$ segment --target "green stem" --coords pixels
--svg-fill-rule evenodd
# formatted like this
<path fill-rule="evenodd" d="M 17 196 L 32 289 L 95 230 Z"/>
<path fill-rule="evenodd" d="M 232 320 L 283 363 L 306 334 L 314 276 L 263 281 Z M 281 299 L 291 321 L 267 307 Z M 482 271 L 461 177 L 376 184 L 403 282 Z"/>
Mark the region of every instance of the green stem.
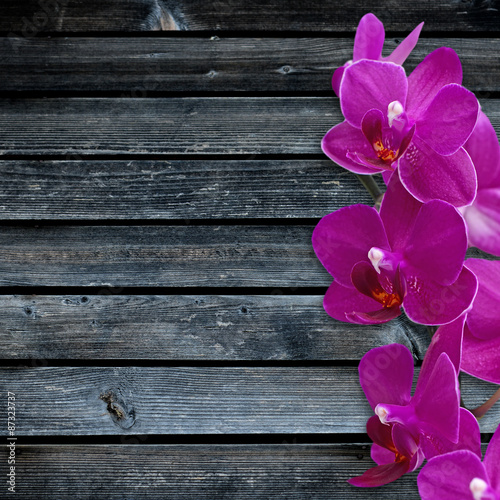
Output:
<path fill-rule="evenodd" d="M 494 393 L 490 399 L 480 406 L 474 409 L 470 410 L 473 415 L 478 419 L 482 418 L 486 413 L 500 398 L 500 386 L 495 393 Z"/>
<path fill-rule="evenodd" d="M 371 175 L 367 175 L 355 174 L 371 196 L 376 204 L 380 204 L 383 194 L 379 188 L 375 181 Z"/>

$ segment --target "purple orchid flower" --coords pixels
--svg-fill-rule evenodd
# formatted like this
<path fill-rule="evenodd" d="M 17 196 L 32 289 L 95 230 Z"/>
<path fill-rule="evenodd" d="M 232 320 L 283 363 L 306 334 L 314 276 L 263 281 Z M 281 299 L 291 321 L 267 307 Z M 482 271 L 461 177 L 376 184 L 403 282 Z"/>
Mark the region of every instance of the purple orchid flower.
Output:
<path fill-rule="evenodd" d="M 335 93 L 339 95 L 340 84 L 345 68 L 354 62 L 362 59 L 383 60 L 402 65 L 417 43 L 421 31 L 424 23 L 420 23 L 398 46 L 388 57 L 382 57 L 382 50 L 385 39 L 385 32 L 382 22 L 373 14 L 369 13 L 362 17 L 357 28 L 354 42 L 353 55 L 353 59 L 347 62 L 335 71 L 332 78 L 332 86 Z"/>
<path fill-rule="evenodd" d="M 343 208 L 322 218 L 313 232 L 312 242 L 315 253 L 326 269 L 335 279 L 324 297 L 324 308 L 329 315 L 338 320 L 362 324 L 372 324 L 386 322 L 400 315 L 403 306 L 408 317 L 415 322 L 430 325 L 444 324 L 453 321 L 469 308 L 477 289 L 477 282 L 474 274 L 463 266 L 467 243 L 465 224 L 457 210 L 446 202 L 434 200 L 424 204 L 420 203 L 405 190 L 397 176 L 392 176 L 381 206 L 380 214 L 373 208 L 360 204 Z"/>
<path fill-rule="evenodd" d="M 466 315 L 466 320 L 464 325 L 465 317 L 460 318 L 451 324 L 440 327 L 437 332 L 454 336 L 456 344 L 462 345 L 462 355 L 461 370 L 477 378 L 500 385 L 500 330 L 498 326 L 498 312 L 500 308 L 500 293 L 498 285 L 500 281 L 500 261 L 489 261 L 482 259 L 467 259 L 466 265 L 476 276 L 478 280 L 478 290 L 471 309 Z"/>
<path fill-rule="evenodd" d="M 413 357 L 405 346 L 394 344 L 373 349 L 364 356 L 359 365 L 360 383 L 370 404 L 376 415 L 368 420 L 367 431 L 374 443 L 371 450 L 372 459 L 379 465 L 368 470 L 362 475 L 349 480 L 350 484 L 364 487 L 379 486 L 395 480 L 404 474 L 417 469 L 425 458 L 429 459 L 437 455 L 460 449 L 466 449 L 480 457 L 480 431 L 477 421 L 469 411 L 459 407 L 460 399 L 457 378 L 460 360 L 459 350 L 450 336 L 442 336 L 435 339 L 426 353 L 414 396 L 410 397 L 413 378 Z"/>
<path fill-rule="evenodd" d="M 438 199 L 446 201 L 457 207 L 471 204 L 476 195 L 477 183 L 475 169 L 463 146 L 471 134 L 477 121 L 479 106 L 474 94 L 461 86 L 462 70 L 457 54 L 451 49 L 442 47 L 429 54 L 407 79 L 403 68 L 393 63 L 362 59 L 346 68 L 341 81 L 340 102 L 345 121 L 332 128 L 323 138 L 322 147 L 324 153 L 341 166 L 355 173 L 366 174 L 385 172 L 385 180 L 397 168 L 402 183 L 411 194 L 422 202 Z"/>
<path fill-rule="evenodd" d="M 463 207 L 461 211 L 467 224 L 469 241 L 470 246 L 475 246 L 491 254 L 500 256 L 500 146 L 494 129 L 486 115 L 481 110 L 475 129 L 464 147 L 469 154 L 476 168 L 478 188 L 476 199 L 471 206 Z"/>
<path fill-rule="evenodd" d="M 488 446 L 482 464 L 480 457 L 468 450 L 454 451 L 434 458 L 422 468 L 417 480 L 419 492 L 422 500 L 433 500 L 437 498 L 441 500 L 500 500 L 500 427 L 498 427 L 493 436 Z"/>

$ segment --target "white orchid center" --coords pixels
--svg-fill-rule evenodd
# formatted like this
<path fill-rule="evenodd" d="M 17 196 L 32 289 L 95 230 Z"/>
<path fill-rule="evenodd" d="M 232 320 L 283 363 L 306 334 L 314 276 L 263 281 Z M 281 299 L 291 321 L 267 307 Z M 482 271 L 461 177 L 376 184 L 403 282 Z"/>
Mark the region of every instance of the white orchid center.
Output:
<path fill-rule="evenodd" d="M 477 477 L 472 479 L 470 483 L 470 489 L 473 495 L 474 499 L 475 500 L 481 500 L 483 497 L 484 492 L 488 489 L 488 485 L 485 481 Z"/>
<path fill-rule="evenodd" d="M 387 115 L 390 128 L 391 126 L 392 128 L 393 120 L 396 118 L 401 115 L 404 111 L 404 109 L 402 105 L 399 101 L 392 101 L 388 106 L 388 111 Z"/>

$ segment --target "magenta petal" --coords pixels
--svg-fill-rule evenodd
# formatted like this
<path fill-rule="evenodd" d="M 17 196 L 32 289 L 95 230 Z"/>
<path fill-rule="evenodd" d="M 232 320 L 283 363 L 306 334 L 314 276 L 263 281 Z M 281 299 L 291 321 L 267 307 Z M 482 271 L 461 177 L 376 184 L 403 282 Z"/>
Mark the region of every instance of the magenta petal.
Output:
<path fill-rule="evenodd" d="M 468 499 L 472 500 L 472 496 L 470 488 L 470 482 L 477 477 L 487 482 L 488 480 L 485 469 L 479 458 L 473 452 L 466 450 L 461 450 L 435 457 L 426 464 L 422 469 L 417 479 L 419 492 L 422 500 L 453 500 Z"/>
<path fill-rule="evenodd" d="M 481 438 L 479 425 L 477 419 L 469 411 L 464 408 L 460 408 L 460 425 L 458 442 L 454 443 L 441 437 L 432 436 L 432 439 L 428 438 L 421 439 L 420 443 L 424 452 L 425 456 L 428 460 L 438 455 L 464 449 L 471 451 L 480 458 L 482 454 L 481 449 Z"/>
<path fill-rule="evenodd" d="M 491 485 L 496 492 L 500 494 L 500 426 L 498 426 L 488 445 L 485 455 L 483 463 L 488 475 Z"/>
<path fill-rule="evenodd" d="M 377 463 L 377 465 L 383 465 L 393 463 L 395 460 L 395 452 L 391 451 L 384 447 L 382 447 L 374 443 L 371 447 L 370 454 L 373 461 Z M 375 416 L 376 419 L 380 421 L 378 417 Z M 387 424 L 385 427 L 390 428 Z"/>
<path fill-rule="evenodd" d="M 488 117 L 481 111 L 480 112 L 473 132 L 464 146 L 471 158 L 475 166 L 478 180 L 478 188 L 483 189 L 496 185 L 495 183 L 500 175 L 500 147 L 496 133 Z"/>
<path fill-rule="evenodd" d="M 392 426 L 386 425 L 381 423 L 379 417 L 374 415 L 368 419 L 366 426 L 367 433 L 371 440 L 378 446 L 387 450 L 392 454 L 392 458 L 390 461 L 394 461 L 394 454 L 396 450 L 393 443 L 392 436 Z M 382 463 L 388 463 L 387 461 Z M 376 462 L 380 465 L 381 463 Z"/>
<path fill-rule="evenodd" d="M 490 340 L 481 340 L 471 334 L 466 324 L 464 328 L 462 354 L 461 370 L 477 378 L 496 384 L 500 384 L 500 335 Z"/>
<path fill-rule="evenodd" d="M 395 448 L 405 457 L 409 458 L 416 454 L 418 450 L 418 446 L 413 437 L 406 429 L 404 426 L 398 424 L 394 424 L 392 428 L 392 436 Z"/>
<path fill-rule="evenodd" d="M 459 440 L 459 417 L 460 397 L 457 374 L 453 365 L 446 353 L 441 353 L 428 379 L 427 384 L 423 384 L 417 388 L 411 402 L 415 409 L 415 413 L 420 420 L 420 427 L 428 432 L 429 428 L 435 431 L 441 436 L 455 443 Z"/>
<path fill-rule="evenodd" d="M 413 358 L 408 348 L 400 344 L 393 344 L 371 349 L 362 359 L 359 365 L 360 383 L 364 391 L 369 403 L 373 409 L 378 403 L 401 405 L 406 405 L 410 400 L 411 391 L 413 376 Z"/>
<path fill-rule="evenodd" d="M 442 88 L 436 95 L 425 112 L 421 114 L 417 123 L 416 134 L 435 151 L 442 155 L 449 155 L 454 153 L 464 144 L 471 134 L 477 121 L 479 106 L 478 102 L 474 94 L 460 85 L 450 84 Z"/>
<path fill-rule="evenodd" d="M 339 96 L 340 90 L 340 84 L 345 70 L 345 66 L 344 66 L 337 68 L 334 72 L 332 78 L 332 87 L 336 95 Z"/>
<path fill-rule="evenodd" d="M 446 325 L 440 326 L 433 337 L 424 358 L 417 385 L 421 391 L 427 382 L 432 371 L 440 355 L 444 352 L 447 354 L 454 367 L 457 374 L 459 373 L 461 360 L 461 351 L 463 331 L 466 315 L 464 314 L 454 321 Z"/>
<path fill-rule="evenodd" d="M 427 325 L 443 325 L 455 320 L 469 308 L 473 301 L 477 290 L 477 280 L 474 274 L 464 267 L 456 282 L 447 286 L 440 285 L 432 281 L 423 281 L 410 269 L 405 274 L 408 284 L 407 292 L 403 306 L 408 317 L 414 322 Z"/>
<path fill-rule="evenodd" d="M 354 42 L 353 57 L 353 62 L 362 59 L 370 59 L 377 60 L 381 57 L 385 36 L 383 24 L 375 15 L 370 13 L 363 16 L 360 21 L 357 28 Z"/>
<path fill-rule="evenodd" d="M 467 324 L 470 331 L 477 338 L 485 340 L 492 339 L 500 336 L 499 318 L 498 313 L 500 309 L 500 261 L 490 261 L 482 259 L 468 259 L 466 262 L 467 267 L 475 274 L 478 279 L 479 284 L 477 293 L 472 310 L 468 313 Z"/>
<path fill-rule="evenodd" d="M 468 232 L 469 244 L 494 255 L 500 256 L 500 188 L 491 188 L 487 189 L 479 189 L 476 198 L 471 206 L 462 209 L 463 215 L 467 224 Z"/>
<path fill-rule="evenodd" d="M 423 204 L 410 195 L 401 182 L 398 175 L 392 175 L 388 183 L 386 192 L 383 198 L 380 210 L 380 215 L 385 227 L 390 246 L 394 252 L 402 252 L 413 229 L 414 224 L 418 214 Z"/>
<path fill-rule="evenodd" d="M 372 319 L 369 315 L 372 311 L 383 310 L 382 306 L 374 300 L 362 294 L 355 289 L 343 286 L 334 281 L 328 289 L 324 297 L 323 306 L 328 315 L 340 321 L 361 324 L 376 324 L 388 321 L 387 319 Z M 365 317 L 361 315 L 367 313 Z"/>
<path fill-rule="evenodd" d="M 462 217 L 456 209 L 448 203 L 438 200 L 434 200 L 424 204 L 419 211 L 414 223 L 412 232 L 408 238 L 403 254 L 405 262 L 418 270 L 419 277 L 425 280 L 432 280 L 443 285 L 448 285 L 455 282 L 461 272 L 467 248 L 467 239 L 466 226 Z"/>
<path fill-rule="evenodd" d="M 369 250 L 374 246 L 384 249 L 389 249 L 386 234 L 378 213 L 374 208 L 358 204 L 343 208 L 322 218 L 313 231 L 312 242 L 315 253 L 328 272 L 341 284 L 348 287 L 352 287 L 351 276 L 351 270 L 356 263 L 362 261 L 370 262 L 368 256 Z"/>
<path fill-rule="evenodd" d="M 407 472 L 408 472 L 410 466 L 409 461 L 405 460 L 400 462 L 394 462 L 390 464 L 383 465 L 379 465 L 366 471 L 363 475 L 349 479 L 348 481 L 351 485 L 359 487 L 375 487 L 387 484 L 396 480 Z"/>
<path fill-rule="evenodd" d="M 415 69 L 408 78 L 408 95 L 406 103 L 406 112 L 416 121 L 427 108 L 438 92 L 446 85 L 452 83 L 462 84 L 462 70 L 460 61 L 455 51 L 450 48 L 441 47 L 429 54 Z"/>
<path fill-rule="evenodd" d="M 420 201 L 425 202 L 435 199 L 444 200 L 458 208 L 472 203 L 476 195 L 477 183 L 474 166 L 469 156 L 462 147 L 455 153 L 448 156 L 442 156 L 435 152 L 423 141 L 415 135 L 413 141 L 399 161 L 399 173 L 401 181 L 408 191 Z"/>
<path fill-rule="evenodd" d="M 377 159 L 373 149 L 360 129 L 353 127 L 346 122 L 343 122 L 330 129 L 323 138 L 321 146 L 323 151 L 328 157 L 341 166 L 352 172 L 360 174 L 374 174 L 374 167 L 363 165 L 351 159 L 352 156 L 358 154 Z"/>
<path fill-rule="evenodd" d="M 402 103 L 406 101 L 407 81 L 404 69 L 396 64 L 363 59 L 346 68 L 341 84 L 340 95 L 341 108 L 346 120 L 355 127 L 360 128 L 362 120 L 366 112 L 372 109 L 378 109 L 386 116 L 389 103 L 397 100 Z"/>
<path fill-rule="evenodd" d="M 421 31 L 424 23 L 422 22 L 400 43 L 392 53 L 392 54 L 383 59 L 386 61 L 392 62 L 396 64 L 402 65 L 416 45 Z"/>

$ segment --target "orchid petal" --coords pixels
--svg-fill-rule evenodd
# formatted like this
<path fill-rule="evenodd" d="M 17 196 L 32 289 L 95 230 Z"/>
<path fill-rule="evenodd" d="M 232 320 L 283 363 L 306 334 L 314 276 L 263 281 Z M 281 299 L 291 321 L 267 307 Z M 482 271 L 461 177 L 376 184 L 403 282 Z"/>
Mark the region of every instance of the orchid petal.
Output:
<path fill-rule="evenodd" d="M 481 438 L 479 425 L 477 420 L 472 413 L 464 408 L 460 408 L 460 416 L 459 420 L 460 424 L 458 442 L 454 443 L 440 436 L 433 435 L 432 438 L 425 438 L 421 439 L 420 444 L 427 459 L 429 460 L 435 456 L 459 450 L 466 449 L 473 452 L 480 458 L 482 454 L 481 449 Z"/>
<path fill-rule="evenodd" d="M 448 203 L 438 200 L 433 200 L 424 204 L 418 213 L 411 233 L 407 241 L 403 254 L 405 262 L 417 269 L 419 277 L 425 280 L 432 280 L 442 285 L 448 285 L 456 281 L 462 269 L 467 247 L 467 236 L 465 222 L 457 210 Z"/>
<path fill-rule="evenodd" d="M 448 84 L 453 83 L 462 84 L 462 69 L 460 61 L 455 51 L 450 48 L 442 47 L 435 50 L 426 57 L 415 69 L 408 78 L 408 96 L 406 102 L 406 111 L 416 122 L 421 114 L 425 111 L 441 88 Z"/>
<path fill-rule="evenodd" d="M 462 357 L 461 370 L 479 379 L 496 384 L 500 384 L 500 336 L 487 340 L 482 340 L 472 335 L 466 324 L 464 328 L 462 352 Z"/>
<path fill-rule="evenodd" d="M 375 443 L 371 445 L 370 455 L 373 461 L 377 463 L 377 465 L 383 465 L 393 463 L 395 459 L 395 452 L 391 451 L 384 447 L 380 446 Z M 384 427 L 390 430 L 390 426 L 385 425 L 383 424 L 379 424 Z M 379 417 L 375 416 L 374 418 L 380 423 Z"/>
<path fill-rule="evenodd" d="M 371 248 L 375 246 L 384 249 L 389 249 L 386 234 L 378 213 L 374 208 L 359 204 L 343 208 L 322 218 L 313 231 L 312 244 L 318 258 L 329 273 L 342 285 L 352 288 L 351 271 L 354 265 L 361 261 L 369 262 L 368 253 Z"/>
<path fill-rule="evenodd" d="M 496 492 L 500 494 L 500 426 L 498 426 L 489 443 L 484 457 L 483 464 L 490 480 L 490 484 Z"/>
<path fill-rule="evenodd" d="M 500 186 L 499 188 L 479 189 L 474 204 L 461 210 L 467 224 L 468 232 L 469 244 L 493 255 L 500 256 Z"/>
<path fill-rule="evenodd" d="M 413 357 L 408 349 L 404 346 L 400 344 L 392 344 L 372 349 L 366 354 L 362 358 L 359 365 L 360 383 L 373 410 L 379 403 L 401 405 L 407 405 L 410 400 L 413 377 L 414 364 Z"/>
<path fill-rule="evenodd" d="M 498 320 L 498 312 L 500 308 L 500 290 L 498 285 L 500 282 L 500 261 L 490 261 L 482 259 L 468 259 L 466 262 L 467 267 L 475 274 L 479 282 L 478 290 L 472 310 L 468 314 L 467 321 L 467 325 L 471 333 L 476 337 L 480 339 L 487 340 L 495 338 L 500 336 L 500 328 Z"/>
<path fill-rule="evenodd" d="M 438 498 L 444 500 L 471 499 L 472 497 L 470 486 L 471 481 L 477 477 L 487 482 L 488 480 L 485 468 L 476 454 L 467 450 L 461 450 L 435 457 L 426 464 L 422 469 L 417 479 L 419 492 L 422 500 L 434 500 Z"/>
<path fill-rule="evenodd" d="M 411 401 L 411 405 L 414 406 L 416 415 L 421 420 L 420 425 L 425 424 L 425 427 L 430 426 L 431 430 L 436 430 L 439 434 L 454 443 L 458 442 L 459 434 L 459 417 L 460 397 L 457 374 L 453 365 L 446 353 L 441 353 L 430 375 L 426 384 L 422 384 L 416 389 L 415 394 Z"/>
<path fill-rule="evenodd" d="M 423 27 L 424 23 L 422 22 L 402 41 L 388 57 L 384 58 L 385 61 L 392 62 L 396 64 L 402 65 L 416 45 L 418 41 L 420 33 Z"/>
<path fill-rule="evenodd" d="M 500 176 L 500 145 L 495 131 L 488 117 L 481 111 L 480 112 L 474 130 L 464 147 L 470 156 L 475 166 L 478 180 L 478 188 L 483 189 L 498 185 L 498 179 Z"/>
<path fill-rule="evenodd" d="M 385 32 L 383 24 L 374 14 L 368 13 L 362 17 L 358 25 L 354 41 L 353 56 L 353 62 L 362 59 L 371 59 L 376 60 L 380 59 L 385 38 Z"/>
<path fill-rule="evenodd" d="M 408 239 L 413 230 L 414 223 L 423 204 L 410 195 L 401 182 L 398 175 L 393 175 L 388 183 L 386 192 L 383 198 L 380 210 L 380 216 L 384 225 L 391 248 L 394 252 L 402 252 L 406 245 Z"/>
<path fill-rule="evenodd" d="M 328 315 L 340 321 L 361 324 L 375 324 L 387 322 L 389 319 L 393 319 L 394 316 L 388 319 L 382 318 L 380 319 L 369 316 L 375 311 L 385 311 L 381 304 L 352 288 L 345 287 L 334 281 L 328 289 L 324 297 L 323 306 Z M 362 313 L 366 313 L 365 317 Z"/>
<path fill-rule="evenodd" d="M 422 113 L 417 123 L 416 134 L 435 151 L 442 155 L 449 155 L 455 153 L 467 140 L 471 134 L 477 121 L 479 106 L 477 99 L 473 93 L 458 84 L 449 84 L 442 88 L 436 95 L 425 112 Z"/>
<path fill-rule="evenodd" d="M 334 72 L 332 78 L 332 87 L 336 95 L 339 96 L 340 92 L 340 86 L 341 82 L 345 69 L 345 64 L 344 66 L 337 68 Z"/>
<path fill-rule="evenodd" d="M 407 79 L 403 68 L 393 63 L 376 61 L 363 59 L 350 65 L 345 71 L 341 84 L 340 97 L 341 108 L 346 120 L 354 127 L 360 128 L 362 120 L 366 112 L 372 109 L 378 109 L 386 116 L 389 104 L 396 100 L 402 103 L 406 101 L 407 85 Z"/>
<path fill-rule="evenodd" d="M 358 162 L 352 160 L 353 155 L 357 154 L 378 160 L 371 145 L 366 138 L 360 129 L 353 127 L 348 122 L 342 122 L 329 130 L 323 138 L 321 145 L 323 151 L 328 157 L 341 166 L 352 172 L 360 174 L 372 174 L 381 170 L 370 166 L 363 165 Z"/>
<path fill-rule="evenodd" d="M 413 140 L 406 152 L 399 160 L 399 173 L 401 181 L 408 191 L 420 201 L 425 202 L 435 199 L 443 200 L 457 207 L 468 205 L 472 203 L 476 195 L 477 183 L 474 166 L 469 156 L 462 147 L 455 153 L 448 156 L 443 156 L 436 153 L 422 140 L 418 136 L 414 136 Z"/>
<path fill-rule="evenodd" d="M 403 426 L 395 423 L 392 427 L 392 436 L 394 445 L 398 452 L 408 459 L 412 457 L 416 454 L 418 450 L 418 446 L 415 439 L 407 429 Z"/>
<path fill-rule="evenodd" d="M 458 278 L 453 284 L 446 286 L 440 285 L 433 281 L 425 281 L 420 279 L 417 272 L 410 269 L 405 270 L 405 276 L 407 280 L 407 293 L 405 297 L 403 307 L 408 317 L 414 322 L 427 325 L 441 325 L 449 323 L 456 319 L 470 307 L 477 291 L 477 279 L 473 273 L 464 267 Z"/>
<path fill-rule="evenodd" d="M 375 487 L 384 485 L 394 481 L 409 471 L 410 464 L 408 460 L 398 462 L 394 462 L 390 464 L 383 465 L 379 465 L 366 471 L 363 475 L 349 479 L 348 481 L 351 485 L 359 487 Z"/>

